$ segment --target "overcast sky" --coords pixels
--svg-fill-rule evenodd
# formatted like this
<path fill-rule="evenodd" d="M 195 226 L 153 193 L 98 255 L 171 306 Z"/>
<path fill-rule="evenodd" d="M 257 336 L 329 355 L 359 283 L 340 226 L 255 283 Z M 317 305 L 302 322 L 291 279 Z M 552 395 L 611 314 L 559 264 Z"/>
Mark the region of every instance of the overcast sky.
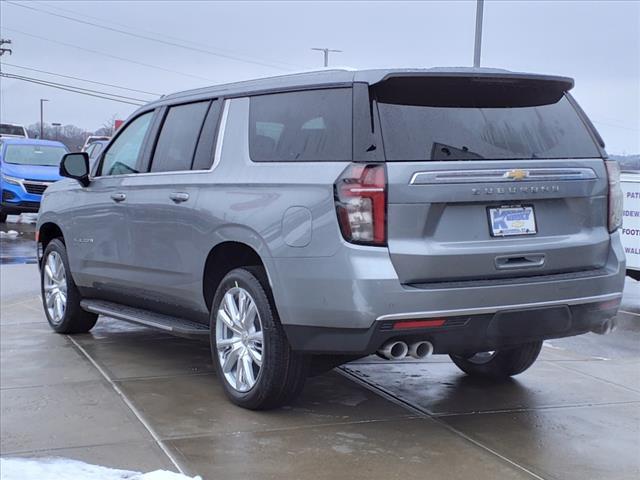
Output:
<path fill-rule="evenodd" d="M 213 84 L 318 67 L 322 65 L 322 54 L 309 48 L 326 47 L 344 50 L 331 56 L 331 64 L 362 68 L 389 67 L 471 66 L 475 16 L 475 1 L 423 2 L 263 2 L 92 1 L 20 2 L 21 6 L 2 0 L 0 15 L 1 36 L 12 40 L 13 55 L 2 56 L 2 71 L 147 100 L 154 99 L 152 95 L 85 83 L 10 66 L 28 67 L 160 94 Z M 482 65 L 516 70 L 567 75 L 577 80 L 573 93 L 599 129 L 610 153 L 640 153 L 640 1 L 507 1 L 485 1 Z M 45 122 L 71 123 L 92 131 L 115 114 L 125 119 L 136 107 L 9 79 L 1 78 L 0 118 L 4 122 L 30 124 L 39 121 L 39 98 L 46 98 Z M 128 35 L 36 11 L 25 6 L 192 48 L 186 49 Z"/>

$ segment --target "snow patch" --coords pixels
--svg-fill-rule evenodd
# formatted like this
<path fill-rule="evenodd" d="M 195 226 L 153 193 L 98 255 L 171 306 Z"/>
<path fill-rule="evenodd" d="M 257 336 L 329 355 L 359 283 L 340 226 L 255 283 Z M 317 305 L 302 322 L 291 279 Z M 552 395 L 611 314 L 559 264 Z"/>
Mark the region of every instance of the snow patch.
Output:
<path fill-rule="evenodd" d="M 13 239 L 17 238 L 19 235 L 19 233 L 17 231 L 13 230 L 9 230 L 7 231 L 0 231 L 0 238 Z"/>
<path fill-rule="evenodd" d="M 114 469 L 85 463 L 79 461 L 61 458 L 44 458 L 36 459 L 14 458 L 0 458 L 0 480 L 202 480 L 200 476 L 188 477 L 174 472 L 159 470 L 148 473 L 143 473 L 131 471 Z"/>

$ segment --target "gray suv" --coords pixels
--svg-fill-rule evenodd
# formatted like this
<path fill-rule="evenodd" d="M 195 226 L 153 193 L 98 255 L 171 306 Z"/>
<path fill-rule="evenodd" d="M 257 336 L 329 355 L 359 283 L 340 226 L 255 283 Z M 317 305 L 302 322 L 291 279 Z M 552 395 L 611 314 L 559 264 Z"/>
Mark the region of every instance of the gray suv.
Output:
<path fill-rule="evenodd" d="M 466 374 L 502 378 L 523 372 L 536 360 L 544 339 L 610 330 L 622 296 L 625 262 L 620 240 L 621 198 L 618 164 L 608 160 L 601 137 L 569 93 L 573 79 L 488 69 L 327 70 L 211 87 L 166 96 L 139 109 L 114 136 L 90 170 L 86 153 L 67 154 L 60 168 L 66 179 L 46 189 L 37 225 L 43 306 L 52 329 L 63 334 L 89 332 L 100 314 L 153 327 L 182 336 L 208 336 L 219 378 L 232 402 L 250 409 L 269 409 L 289 402 L 300 392 L 307 377 L 372 353 L 390 360 L 446 353 Z"/>

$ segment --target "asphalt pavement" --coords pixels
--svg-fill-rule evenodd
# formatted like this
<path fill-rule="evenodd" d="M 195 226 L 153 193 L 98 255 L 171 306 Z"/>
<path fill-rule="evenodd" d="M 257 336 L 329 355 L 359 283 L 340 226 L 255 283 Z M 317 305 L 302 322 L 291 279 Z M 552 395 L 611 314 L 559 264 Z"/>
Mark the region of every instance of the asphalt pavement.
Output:
<path fill-rule="evenodd" d="M 269 412 L 250 412 L 229 404 L 213 371 L 207 343 L 172 337 L 160 332 L 102 317 L 89 334 L 69 336 L 53 334 L 46 323 L 39 296 L 36 264 L 5 264 L 0 265 L 0 455 L 7 457 L 65 457 L 116 468 L 144 471 L 167 469 L 207 478 L 386 479 L 634 479 L 640 478 L 640 330 L 636 326 L 640 284 L 628 278 L 625 294 L 626 327 L 606 336 L 589 335 L 547 342 L 537 363 L 530 370 L 508 382 L 496 384 L 467 378 L 443 355 L 423 361 L 386 362 L 371 356 L 310 380 L 299 400 L 289 407 Z"/>

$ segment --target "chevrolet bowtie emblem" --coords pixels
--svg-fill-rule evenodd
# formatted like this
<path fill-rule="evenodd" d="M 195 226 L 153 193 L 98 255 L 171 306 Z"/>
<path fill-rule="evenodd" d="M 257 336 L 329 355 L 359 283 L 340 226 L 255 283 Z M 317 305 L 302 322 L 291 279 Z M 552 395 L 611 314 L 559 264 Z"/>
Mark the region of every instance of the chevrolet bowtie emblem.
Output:
<path fill-rule="evenodd" d="M 529 175 L 529 171 L 519 169 L 515 169 L 507 172 L 503 175 L 506 179 L 507 178 L 515 180 L 522 180 L 528 177 Z"/>

